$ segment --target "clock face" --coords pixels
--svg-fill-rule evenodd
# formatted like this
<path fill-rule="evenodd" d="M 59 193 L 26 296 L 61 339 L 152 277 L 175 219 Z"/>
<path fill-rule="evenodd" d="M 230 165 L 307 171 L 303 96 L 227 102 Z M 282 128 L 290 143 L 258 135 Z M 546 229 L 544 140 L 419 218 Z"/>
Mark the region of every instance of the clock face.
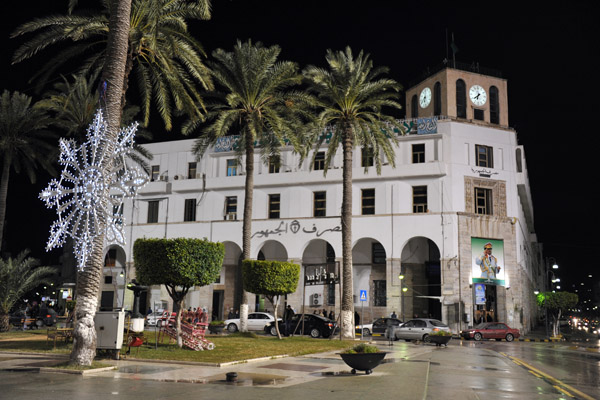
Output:
<path fill-rule="evenodd" d="M 431 101 L 431 89 L 427 87 L 422 90 L 420 95 L 419 102 L 421 108 L 427 108 Z"/>
<path fill-rule="evenodd" d="M 486 103 L 487 99 L 487 96 L 486 92 L 481 86 L 477 85 L 473 85 L 470 89 L 469 91 L 469 95 L 472 102 L 477 106 L 482 106 Z"/>

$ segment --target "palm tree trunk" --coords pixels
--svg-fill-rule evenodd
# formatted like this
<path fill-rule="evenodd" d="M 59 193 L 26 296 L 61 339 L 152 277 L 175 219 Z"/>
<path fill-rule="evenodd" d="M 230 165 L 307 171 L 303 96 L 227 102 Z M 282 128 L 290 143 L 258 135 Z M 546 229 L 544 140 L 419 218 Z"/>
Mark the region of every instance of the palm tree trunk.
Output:
<path fill-rule="evenodd" d="M 341 215 L 342 235 L 342 272 L 343 276 L 342 289 L 341 328 L 342 338 L 354 339 L 353 319 L 354 315 L 353 298 L 353 279 L 352 256 L 352 173 L 353 139 L 350 131 L 351 127 L 345 127 L 342 140 L 343 150 L 343 195 Z"/>
<path fill-rule="evenodd" d="M 10 157 L 6 155 L 3 161 L 3 166 L 1 178 L 0 183 L 0 252 L 2 249 L 2 245 L 7 205 L 8 182 L 9 184 L 10 168 L 11 162 Z"/>
<path fill-rule="evenodd" d="M 107 154 L 111 154 L 114 150 L 114 140 L 120 127 L 121 117 L 121 103 L 129 37 L 131 6 L 131 0 L 111 0 L 110 7 L 110 18 L 106 60 L 103 70 L 102 81 L 106 83 L 106 89 L 102 94 L 101 103 L 105 108 L 105 115 L 109 136 Z M 80 365 L 91 365 L 96 353 L 96 334 L 94 322 L 94 316 L 97 309 L 103 263 L 104 233 L 97 235 L 93 242 L 93 251 L 89 261 L 84 270 L 79 273 L 77 289 L 76 318 L 76 325 L 74 331 L 74 345 L 70 357 L 70 363 Z M 106 225 L 106 221 L 100 218 L 98 222 L 98 232 L 104 232 Z M 103 203 L 107 203 L 109 182 L 106 182 Z M 111 167 L 110 163 L 102 166 L 105 178 Z"/>
<path fill-rule="evenodd" d="M 245 146 L 246 160 L 245 171 L 246 175 L 245 180 L 245 197 L 244 204 L 243 227 L 243 235 L 242 239 L 243 245 L 243 259 L 250 259 L 251 255 L 251 242 L 253 193 L 254 151 L 254 139 L 252 134 L 248 131 L 245 136 L 246 141 Z M 240 307 L 240 332 L 247 332 L 248 306 L 249 293 L 245 291 L 242 283 L 242 299 Z"/>

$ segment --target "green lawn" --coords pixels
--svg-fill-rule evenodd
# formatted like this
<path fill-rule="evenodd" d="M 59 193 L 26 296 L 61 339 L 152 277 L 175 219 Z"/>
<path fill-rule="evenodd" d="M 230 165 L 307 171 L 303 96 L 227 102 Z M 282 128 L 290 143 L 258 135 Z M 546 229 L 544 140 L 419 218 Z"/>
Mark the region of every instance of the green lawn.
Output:
<path fill-rule="evenodd" d="M 180 349 L 167 338 L 163 338 L 156 347 L 155 332 L 151 331 L 145 332 L 148 343 L 140 347 L 131 349 L 131 357 L 147 359 L 220 363 L 264 357 L 271 357 L 281 355 L 287 355 L 294 356 L 336 350 L 343 350 L 351 347 L 357 342 L 334 339 L 314 339 L 307 337 L 288 337 L 281 340 L 273 336 L 235 334 L 229 335 L 207 335 L 207 339 L 215 343 L 215 349 L 211 351 L 195 351 L 184 348 Z M 46 329 L 25 332 L 19 331 L 0 333 L 0 351 L 37 352 L 55 354 L 70 354 L 72 344 L 58 343 L 55 351 L 52 342 L 46 343 Z M 123 355 L 127 349 L 125 345 L 122 350 Z"/>

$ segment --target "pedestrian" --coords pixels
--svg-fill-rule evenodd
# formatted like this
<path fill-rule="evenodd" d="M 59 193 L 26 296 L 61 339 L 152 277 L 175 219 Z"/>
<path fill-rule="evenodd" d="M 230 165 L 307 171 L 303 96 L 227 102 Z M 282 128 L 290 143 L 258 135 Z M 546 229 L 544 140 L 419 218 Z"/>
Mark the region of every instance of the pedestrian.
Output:
<path fill-rule="evenodd" d="M 235 318 L 238 319 L 240 318 L 239 310 L 236 309 L 235 314 Z"/>
<path fill-rule="evenodd" d="M 287 305 L 287 307 L 285 310 L 283 317 L 285 328 L 285 335 L 288 336 L 291 334 L 292 328 L 292 318 L 295 314 L 291 306 L 292 305 Z"/>
<path fill-rule="evenodd" d="M 327 318 L 327 310 L 325 309 L 323 309 L 322 312 L 323 317 Z"/>
<path fill-rule="evenodd" d="M 330 320 L 334 320 L 335 319 L 335 315 L 333 310 L 331 310 L 328 315 L 328 317 Z"/>
<path fill-rule="evenodd" d="M 235 314 L 232 307 L 231 309 L 230 307 L 228 315 L 228 319 L 233 319 L 235 318 Z"/>
<path fill-rule="evenodd" d="M 397 319 L 397 315 L 394 310 L 390 316 L 392 318 Z"/>

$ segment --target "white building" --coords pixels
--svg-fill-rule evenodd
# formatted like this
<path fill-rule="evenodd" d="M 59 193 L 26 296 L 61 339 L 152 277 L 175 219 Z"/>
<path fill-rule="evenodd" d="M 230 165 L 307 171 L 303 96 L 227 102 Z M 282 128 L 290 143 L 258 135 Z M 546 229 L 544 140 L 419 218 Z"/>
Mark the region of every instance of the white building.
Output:
<path fill-rule="evenodd" d="M 446 67 L 407 91 L 407 115 L 415 118 L 404 120 L 408 133 L 398 138 L 395 169 L 385 163 L 380 176 L 372 167 L 365 174 L 363 164 L 372 162 L 355 149 L 353 179 L 353 253 L 355 308 L 365 321 L 394 312 L 402 319 L 432 315 L 445 321 L 456 331 L 487 315 L 524 331 L 531 329 L 536 308 L 533 293 L 541 274 L 540 252 L 533 226 L 533 212 L 524 148 L 518 144 L 516 132 L 508 127 L 507 82 L 500 78 Z M 218 318 L 226 317 L 230 308 L 239 309 L 241 290 L 239 266 L 242 244 L 242 214 L 244 198 L 243 160 L 239 164 L 230 139 L 223 139 L 198 162 L 191 151 L 194 139 L 145 145 L 152 153 L 152 181 L 125 205 L 127 247 L 107 247 L 106 283 L 103 288 L 102 307 L 123 305 L 123 282 L 134 275 L 132 243 L 141 237 L 194 237 L 223 242 L 227 251 L 219 282 L 190 292 L 185 307 L 206 307 Z M 254 187 L 252 258 L 296 261 L 303 266 L 299 288 L 286 299 L 298 312 L 304 302 L 307 313 L 325 309 L 340 314 L 340 284 L 319 281 L 323 271 L 336 274 L 336 266 L 341 264 L 340 212 L 342 199 L 341 150 L 325 178 L 318 156 L 312 171 L 308 160 L 299 166 L 299 157 L 284 148 L 280 168 L 261 164 L 257 154 Z M 491 243 L 497 266 L 493 279 L 482 279 L 483 267 L 477 264 L 485 243 Z M 146 307 L 162 301 L 166 308 L 172 304 L 164 288 L 152 287 Z M 271 307 L 258 297 L 250 309 Z"/>

